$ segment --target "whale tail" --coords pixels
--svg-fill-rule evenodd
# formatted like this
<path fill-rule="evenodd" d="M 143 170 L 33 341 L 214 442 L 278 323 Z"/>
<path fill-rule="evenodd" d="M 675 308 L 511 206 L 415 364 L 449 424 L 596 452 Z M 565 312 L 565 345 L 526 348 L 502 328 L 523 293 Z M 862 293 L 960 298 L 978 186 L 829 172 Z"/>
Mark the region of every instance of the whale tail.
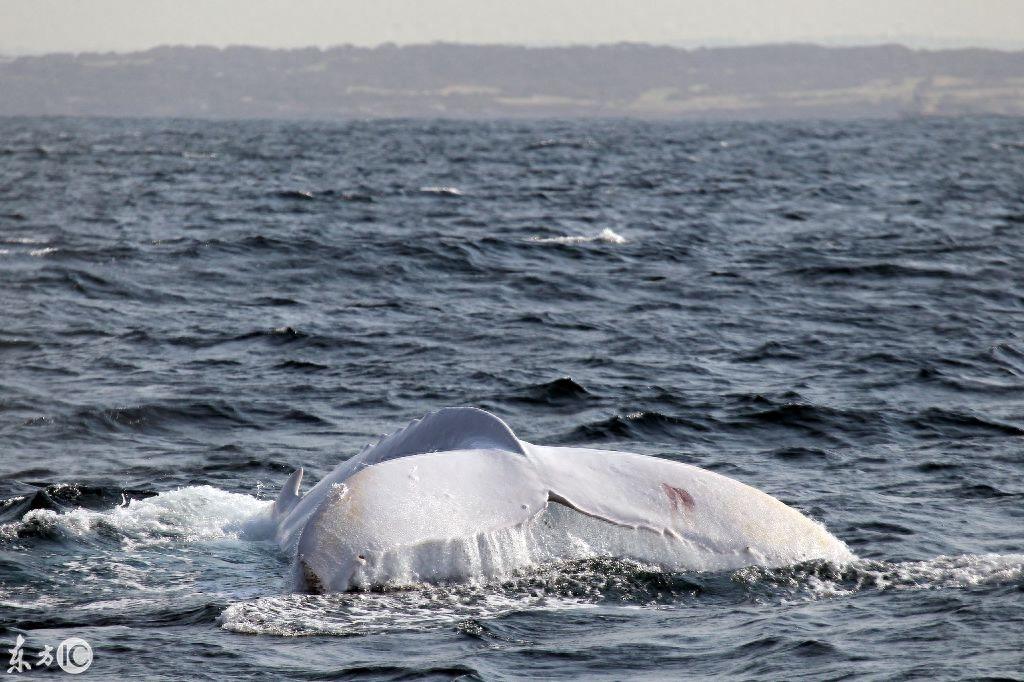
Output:
<path fill-rule="evenodd" d="M 297 504 L 301 496 L 299 491 L 301 486 L 304 471 L 301 467 L 290 475 L 274 503 L 273 510 L 273 517 L 277 518 L 286 514 Z"/>

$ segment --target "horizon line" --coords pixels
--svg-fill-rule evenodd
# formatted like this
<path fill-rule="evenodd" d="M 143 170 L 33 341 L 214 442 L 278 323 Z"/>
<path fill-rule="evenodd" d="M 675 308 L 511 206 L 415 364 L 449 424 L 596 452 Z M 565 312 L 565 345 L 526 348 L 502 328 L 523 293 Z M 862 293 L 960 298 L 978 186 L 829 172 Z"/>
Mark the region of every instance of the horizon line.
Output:
<path fill-rule="evenodd" d="M 88 48 L 79 50 L 39 51 L 19 51 L 15 49 L 0 48 L 0 58 L 26 58 L 65 55 L 79 56 L 92 54 L 105 55 L 114 54 L 125 55 L 163 49 L 210 49 L 222 51 L 234 48 L 247 48 L 281 52 L 307 50 L 329 51 L 335 49 L 351 49 L 374 50 L 384 48 L 414 48 L 447 46 L 487 48 L 559 49 L 578 48 L 600 48 L 630 46 L 673 49 L 688 52 L 704 50 L 743 49 L 770 47 L 817 47 L 825 49 L 842 49 L 898 47 L 917 52 L 945 52 L 975 50 L 1009 53 L 1024 52 L 1024 44 L 1015 47 L 987 45 L 965 41 L 943 41 L 950 44 L 943 46 L 914 45 L 899 39 L 888 40 L 867 38 L 859 39 L 851 37 L 848 42 L 844 39 L 817 40 L 808 39 L 756 42 L 705 41 L 690 43 L 682 41 L 674 43 L 639 41 L 539 43 L 495 42 L 472 42 L 453 40 L 442 40 L 400 43 L 388 41 L 372 44 L 341 43 L 274 46 L 249 43 L 161 43 L 146 47 L 118 49 Z"/>

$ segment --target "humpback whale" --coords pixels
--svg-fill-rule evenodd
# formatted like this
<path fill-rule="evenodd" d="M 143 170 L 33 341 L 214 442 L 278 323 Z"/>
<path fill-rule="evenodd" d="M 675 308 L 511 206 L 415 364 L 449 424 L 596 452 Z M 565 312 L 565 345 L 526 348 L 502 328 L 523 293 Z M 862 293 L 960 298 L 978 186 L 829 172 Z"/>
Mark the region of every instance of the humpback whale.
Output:
<path fill-rule="evenodd" d="M 611 554 L 680 570 L 731 570 L 753 565 L 775 567 L 816 559 L 842 563 L 855 559 L 846 546 L 819 524 L 773 497 L 736 480 L 694 466 L 657 457 L 588 448 L 541 446 L 521 441 L 499 417 L 477 408 L 455 407 L 432 412 L 344 461 L 306 493 L 301 495 L 302 468 L 290 475 L 268 514 L 276 541 L 292 557 L 296 587 L 314 592 L 344 591 L 395 583 L 430 582 L 491 575 L 543 561 Z"/>

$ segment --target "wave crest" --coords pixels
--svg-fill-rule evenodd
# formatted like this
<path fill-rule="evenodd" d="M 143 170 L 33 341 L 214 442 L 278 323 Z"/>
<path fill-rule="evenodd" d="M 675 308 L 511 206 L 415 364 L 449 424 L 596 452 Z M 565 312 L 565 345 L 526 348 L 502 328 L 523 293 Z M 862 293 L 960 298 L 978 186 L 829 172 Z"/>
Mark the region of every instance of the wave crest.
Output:
<path fill-rule="evenodd" d="M 191 541 L 246 536 L 250 521 L 266 510 L 271 503 L 245 494 L 234 493 L 204 485 L 181 488 L 143 499 L 126 500 L 124 504 L 105 511 L 98 511 L 80 507 L 64 511 L 52 509 L 31 509 L 20 520 L 0 525 L 0 538 L 8 540 L 36 537 L 46 539 L 88 539 L 97 534 L 118 539 L 125 546 L 158 544 L 173 541 Z"/>
<path fill-rule="evenodd" d="M 537 243 L 553 244 L 575 245 L 599 242 L 618 245 L 625 244 L 627 241 L 624 237 L 609 228 L 605 228 L 595 235 L 564 235 L 552 237 L 534 237 L 530 240 Z"/>

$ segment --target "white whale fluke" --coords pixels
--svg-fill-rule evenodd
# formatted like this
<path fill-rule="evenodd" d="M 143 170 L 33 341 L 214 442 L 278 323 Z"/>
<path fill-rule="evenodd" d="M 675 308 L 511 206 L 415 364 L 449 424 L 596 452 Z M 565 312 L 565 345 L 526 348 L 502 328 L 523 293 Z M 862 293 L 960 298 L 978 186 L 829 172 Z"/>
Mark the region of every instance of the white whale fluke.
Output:
<path fill-rule="evenodd" d="M 302 469 L 291 475 L 270 511 L 277 542 L 293 556 L 298 585 L 310 591 L 341 591 L 378 585 L 494 576 L 538 562 L 598 555 L 618 556 L 684 570 L 729 570 L 751 565 L 780 566 L 813 559 L 847 562 L 856 557 L 821 525 L 772 497 L 740 482 L 693 466 L 649 456 L 592 449 L 540 446 L 520 441 L 500 418 L 476 408 L 447 408 L 429 414 L 344 462 L 304 495 L 300 494 Z"/>

